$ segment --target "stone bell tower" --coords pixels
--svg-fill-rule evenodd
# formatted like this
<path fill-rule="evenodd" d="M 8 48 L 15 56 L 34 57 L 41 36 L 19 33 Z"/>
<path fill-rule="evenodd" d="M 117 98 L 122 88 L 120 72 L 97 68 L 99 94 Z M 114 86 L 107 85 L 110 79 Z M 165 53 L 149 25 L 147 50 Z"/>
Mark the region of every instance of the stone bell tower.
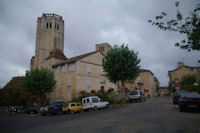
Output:
<path fill-rule="evenodd" d="M 36 42 L 35 55 L 31 60 L 31 69 L 38 68 L 42 68 L 46 58 L 49 56 L 50 52 L 54 50 L 54 49 L 58 49 L 63 52 L 64 48 L 64 21 L 61 16 L 54 14 L 43 14 L 42 17 L 38 17 L 37 25 Z"/>

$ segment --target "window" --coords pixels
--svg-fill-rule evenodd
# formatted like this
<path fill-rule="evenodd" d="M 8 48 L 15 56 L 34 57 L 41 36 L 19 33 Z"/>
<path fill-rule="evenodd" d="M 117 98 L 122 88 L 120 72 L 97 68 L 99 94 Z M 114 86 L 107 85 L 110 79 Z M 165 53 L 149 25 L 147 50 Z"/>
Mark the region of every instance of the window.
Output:
<path fill-rule="evenodd" d="M 57 25 L 57 30 L 59 30 L 59 25 Z"/>
<path fill-rule="evenodd" d="M 77 104 L 77 106 L 82 106 L 79 104 Z"/>
<path fill-rule="evenodd" d="M 83 101 L 84 105 L 86 102 L 85 98 Z"/>
<path fill-rule="evenodd" d="M 137 83 L 140 83 L 140 77 L 138 76 L 136 80 Z"/>
<path fill-rule="evenodd" d="M 58 74 L 58 67 L 55 67 L 53 68 L 54 74 Z"/>
<path fill-rule="evenodd" d="M 62 65 L 61 68 L 62 73 L 66 72 L 66 68 L 65 65 Z"/>
<path fill-rule="evenodd" d="M 89 97 L 87 100 L 87 103 L 89 103 L 90 99 L 89 101 Z"/>
<path fill-rule="evenodd" d="M 99 102 L 98 98 L 92 98 L 92 103 L 98 103 Z"/>
<path fill-rule="evenodd" d="M 48 28 L 48 21 L 46 24 L 46 28 Z"/>
<path fill-rule="evenodd" d="M 100 102 L 104 102 L 104 100 L 100 99 Z"/>
<path fill-rule="evenodd" d="M 88 86 L 91 86 L 91 78 L 88 78 Z"/>
<path fill-rule="evenodd" d="M 50 29 L 51 27 L 51 22 L 50 24 Z"/>
<path fill-rule="evenodd" d="M 103 74 L 104 74 L 104 70 L 102 66 L 101 67 L 100 73 Z"/>
<path fill-rule="evenodd" d="M 67 85 L 68 87 L 71 86 L 71 77 L 68 77 L 67 80 Z"/>
<path fill-rule="evenodd" d="M 54 29 L 56 29 L 56 25 L 55 23 Z"/>
<path fill-rule="evenodd" d="M 75 105 L 76 104 L 71 104 L 71 107 L 74 107 Z"/>
<path fill-rule="evenodd" d="M 74 71 L 75 71 L 75 63 L 71 63 L 69 64 L 68 65 L 68 70 L 69 72 Z"/>
<path fill-rule="evenodd" d="M 112 82 L 108 81 L 108 88 L 111 88 L 111 83 Z"/>
<path fill-rule="evenodd" d="M 57 100 L 59 97 L 59 93 L 60 92 L 56 91 L 56 96 Z"/>
<path fill-rule="evenodd" d="M 91 64 L 87 64 L 87 72 L 90 73 L 91 71 Z"/>

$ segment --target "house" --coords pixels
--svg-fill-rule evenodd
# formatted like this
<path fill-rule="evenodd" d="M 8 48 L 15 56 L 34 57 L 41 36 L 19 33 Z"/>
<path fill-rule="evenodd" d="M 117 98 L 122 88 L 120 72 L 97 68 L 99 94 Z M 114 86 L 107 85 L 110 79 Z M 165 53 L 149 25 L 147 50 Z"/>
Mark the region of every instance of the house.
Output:
<path fill-rule="evenodd" d="M 169 71 L 168 70 L 169 79 L 170 83 L 175 82 L 174 85 L 176 88 L 176 89 L 180 88 L 180 81 L 182 77 L 189 75 L 195 75 L 198 81 L 199 79 L 200 81 L 200 67 L 197 67 L 185 66 L 183 62 L 178 62 L 177 68 L 173 70 Z"/>
<path fill-rule="evenodd" d="M 158 84 L 158 88 L 160 83 L 159 84 L 159 80 L 158 82 L 157 78 L 155 78 L 153 73 L 149 70 L 145 69 L 140 69 L 140 71 L 139 75 L 136 80 L 137 81 L 131 82 L 127 82 L 125 85 L 125 87 L 131 90 L 135 89 L 139 89 L 145 92 L 145 95 L 148 96 L 153 97 L 151 96 L 156 96 L 157 94 L 156 92 L 157 88 L 156 88 Z"/>

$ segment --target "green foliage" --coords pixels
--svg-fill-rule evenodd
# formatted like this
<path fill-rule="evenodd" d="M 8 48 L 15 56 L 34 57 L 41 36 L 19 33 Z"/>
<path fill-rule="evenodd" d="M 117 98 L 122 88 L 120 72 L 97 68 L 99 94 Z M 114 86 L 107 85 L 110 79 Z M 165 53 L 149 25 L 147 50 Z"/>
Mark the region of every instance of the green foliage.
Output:
<path fill-rule="evenodd" d="M 138 75 L 140 66 L 139 67 L 140 60 L 137 55 L 139 54 L 137 52 L 136 54 L 133 50 L 129 50 L 128 46 L 125 46 L 124 44 L 120 46 L 115 45 L 107 54 L 103 59 L 103 65 L 102 63 L 105 73 L 106 71 L 106 78 L 107 76 L 109 80 L 114 83 L 118 83 L 120 80 L 123 86 L 124 84 L 124 82 L 127 81 L 135 80 Z"/>
<path fill-rule="evenodd" d="M 197 3 L 196 8 L 194 8 L 192 12 L 191 11 L 187 17 L 183 17 L 182 13 L 180 11 L 179 6 L 179 2 L 175 2 L 176 12 L 176 17 L 173 19 L 167 19 L 167 13 L 163 12 L 158 16 L 156 16 L 154 20 L 149 20 L 149 24 L 150 22 L 153 26 L 154 25 L 163 30 L 167 30 L 177 32 L 181 34 L 184 34 L 182 35 L 187 37 L 179 42 L 175 43 L 175 46 L 177 46 L 181 48 L 182 49 L 187 49 L 188 51 L 195 50 L 200 50 L 200 11 L 200 4 L 198 4 Z"/>
<path fill-rule="evenodd" d="M 198 81 L 197 80 L 195 76 L 196 75 L 189 75 L 182 77 L 180 82 L 181 84 L 181 89 L 191 91 L 200 91 L 200 83 L 199 85 L 200 82 Z"/>
<path fill-rule="evenodd" d="M 168 88 L 170 94 L 170 92 L 174 93 L 176 90 L 174 85 L 175 83 L 175 81 L 173 81 L 169 83 L 169 87 Z"/>
<path fill-rule="evenodd" d="M 1 105 L 6 106 L 13 105 L 17 106 L 21 106 L 32 105 L 34 101 L 34 96 L 30 95 L 29 93 L 25 92 L 23 87 L 21 86 L 22 80 L 23 82 L 24 77 L 13 77 L 11 81 L 8 83 L 7 84 L 2 90 L 0 96 L 1 94 Z"/>
<path fill-rule="evenodd" d="M 26 74 L 24 79 L 22 83 L 23 87 L 24 85 L 25 91 L 26 91 L 33 95 L 37 97 L 38 102 L 41 104 L 43 102 L 41 101 L 43 97 L 46 97 L 46 95 L 53 91 L 54 87 L 55 89 L 56 82 L 54 78 L 54 73 L 51 71 L 47 69 L 33 69 L 30 71 L 26 71 Z"/>

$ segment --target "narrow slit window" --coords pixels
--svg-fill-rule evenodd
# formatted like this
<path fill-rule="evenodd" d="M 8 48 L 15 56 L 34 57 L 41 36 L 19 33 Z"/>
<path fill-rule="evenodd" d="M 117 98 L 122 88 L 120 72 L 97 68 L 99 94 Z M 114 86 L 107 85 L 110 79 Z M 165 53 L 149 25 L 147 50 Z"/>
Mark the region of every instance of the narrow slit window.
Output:
<path fill-rule="evenodd" d="M 50 24 L 50 29 L 51 27 L 51 22 Z"/>
<path fill-rule="evenodd" d="M 46 23 L 46 28 L 48 28 L 48 23 Z"/>

